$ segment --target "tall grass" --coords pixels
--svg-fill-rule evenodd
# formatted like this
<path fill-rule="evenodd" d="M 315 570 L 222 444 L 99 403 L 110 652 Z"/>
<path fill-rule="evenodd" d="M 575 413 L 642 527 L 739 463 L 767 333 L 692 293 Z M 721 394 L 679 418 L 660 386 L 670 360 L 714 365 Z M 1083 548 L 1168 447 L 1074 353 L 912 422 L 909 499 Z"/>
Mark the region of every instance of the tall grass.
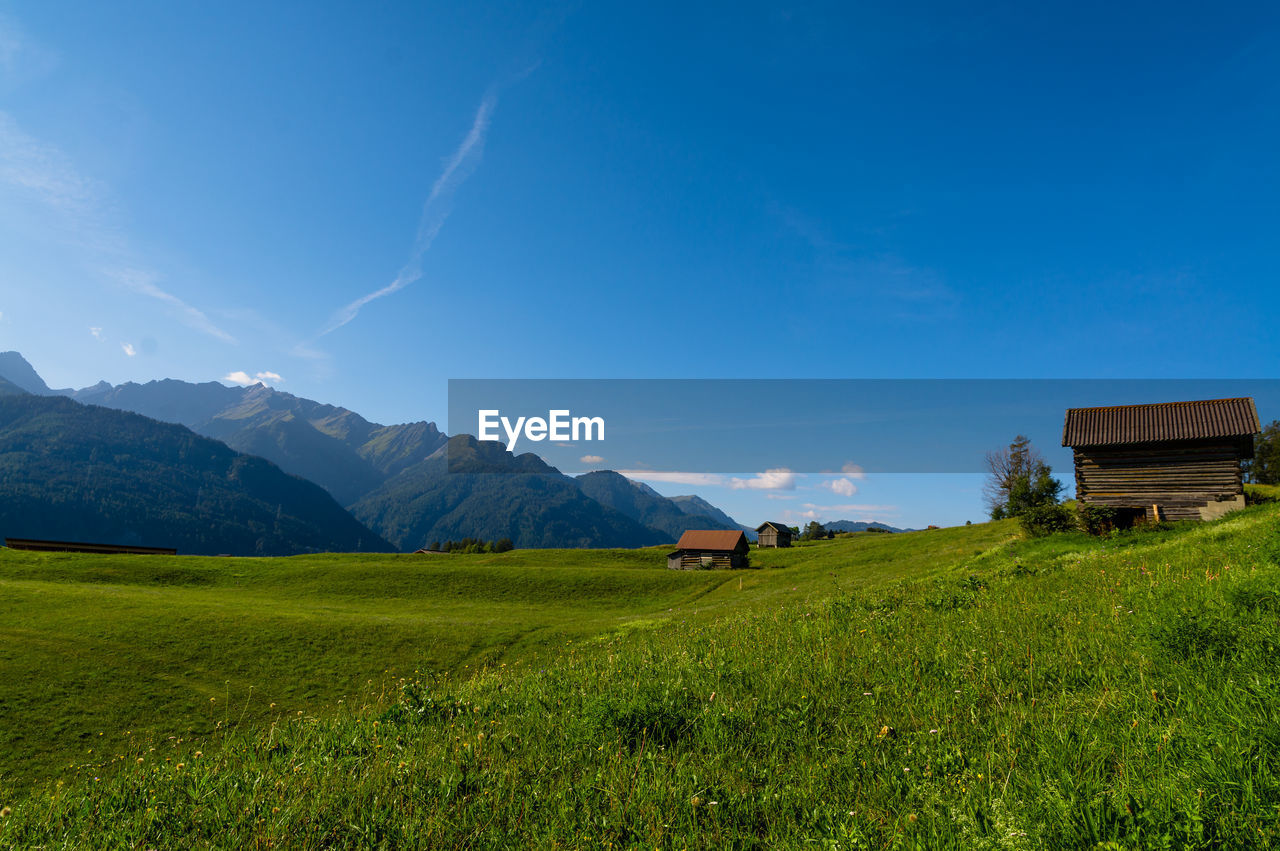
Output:
<path fill-rule="evenodd" d="M 325 717 L 293 716 L 262 730 L 229 732 L 197 753 L 177 746 L 130 755 L 112 776 L 52 786 L 18 804 L 0 826 L 0 842 L 17 847 L 216 847 L 949 848 L 1267 848 L 1280 835 L 1280 511 L 1261 505 L 1212 524 L 1097 539 L 1068 535 L 963 549 L 963 537 L 934 538 L 950 559 L 930 576 L 889 585 L 840 585 L 840 572 L 806 594 L 710 619 L 685 618 L 567 643 L 558 659 L 546 664 L 495 664 L 474 677 L 405 678 L 386 700 Z M 897 539 L 904 548 L 930 546 L 924 534 Z"/>

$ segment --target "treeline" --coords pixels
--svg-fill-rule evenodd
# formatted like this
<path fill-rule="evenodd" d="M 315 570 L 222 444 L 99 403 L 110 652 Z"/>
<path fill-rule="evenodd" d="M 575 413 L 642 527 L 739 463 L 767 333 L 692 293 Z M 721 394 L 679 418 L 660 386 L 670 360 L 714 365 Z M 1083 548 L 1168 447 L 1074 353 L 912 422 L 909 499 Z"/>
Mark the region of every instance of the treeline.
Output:
<path fill-rule="evenodd" d="M 442 543 L 438 541 L 432 542 L 428 548 L 430 551 L 465 554 L 496 553 L 506 552 L 514 549 L 514 542 L 508 537 L 487 542 L 482 539 L 466 537 L 458 541 L 449 540 Z"/>

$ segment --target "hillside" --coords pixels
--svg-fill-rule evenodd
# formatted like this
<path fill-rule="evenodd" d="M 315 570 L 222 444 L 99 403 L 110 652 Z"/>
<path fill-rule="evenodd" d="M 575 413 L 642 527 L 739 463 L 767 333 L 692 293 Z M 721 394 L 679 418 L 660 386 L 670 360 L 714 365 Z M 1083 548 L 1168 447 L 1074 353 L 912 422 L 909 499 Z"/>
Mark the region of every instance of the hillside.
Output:
<path fill-rule="evenodd" d="M 9 395 L 0 397 L 0 536 L 60 539 L 175 547 L 183 553 L 266 555 L 316 551 L 375 551 L 391 549 L 386 542 L 352 518 L 318 486 L 285 473 L 265 460 L 235 452 L 219 442 L 196 435 L 182 426 L 161 423 L 139 415 L 84 405 L 59 396 Z"/>
<path fill-rule="evenodd" d="M 466 434 L 449 438 L 449 443 L 426 460 L 407 469 L 350 508 L 353 515 L 402 549 L 410 550 L 436 542 L 475 536 L 486 540 L 509 538 L 519 547 L 633 547 L 669 543 L 668 536 L 588 497 L 575 482 L 529 452 L 515 457 L 499 444 L 480 443 Z"/>
<path fill-rule="evenodd" d="M 678 503 L 661 495 L 645 484 L 631 480 L 613 471 L 597 471 L 577 476 L 575 480 L 584 493 L 598 502 L 668 536 L 668 541 L 674 543 L 686 529 L 740 529 L 740 525 L 730 519 L 722 520 L 707 513 L 696 513 L 685 510 L 693 506 L 688 502 Z M 721 512 L 714 510 L 717 515 L 726 516 Z"/>
<path fill-rule="evenodd" d="M 22 847 L 91 841 L 96 847 L 243 846 L 533 847 L 758 848 L 843 847 L 1271 847 L 1280 836 L 1273 708 L 1280 699 L 1280 508 L 1261 505 L 1217 522 L 1092 539 L 1075 533 L 1022 541 L 1011 522 L 897 535 L 855 536 L 759 553 L 760 571 L 676 573 L 649 565 L 661 552 L 525 552 L 488 556 L 382 557 L 398 567 L 385 587 L 357 582 L 353 557 L 312 557 L 265 563 L 260 573 L 233 563 L 190 559 L 190 587 L 165 590 L 127 561 L 107 561 L 79 582 L 86 557 L 58 567 L 0 554 L 0 583 L 28 594 L 51 593 L 50 611 L 101 585 L 128 605 L 164 614 L 172 594 L 211 614 L 224 610 L 227 591 L 253 601 L 287 595 L 308 607 L 340 606 L 351 613 L 402 597 L 465 606 L 456 622 L 484 629 L 483 605 L 507 601 L 511 612 L 557 613 L 558 625 L 532 622 L 477 671 L 475 655 L 449 676 L 432 665 L 410 676 L 415 653 L 398 651 L 387 659 L 396 690 L 366 706 L 294 713 L 297 700 L 278 706 L 270 731 L 245 725 L 213 741 L 137 740 L 116 728 L 84 737 L 71 784 L 19 799 L 0 829 L 0 842 Z M 327 667 L 319 637 L 300 638 L 295 689 Z M 78 626 L 69 610 L 70 635 L 93 645 L 94 624 Z M 338 626 L 349 635 L 374 631 L 376 616 Z M 581 596 L 598 621 L 577 622 L 570 602 Z M 218 695 L 209 719 L 239 717 Z M 421 648 L 450 633 L 443 618 Z"/>

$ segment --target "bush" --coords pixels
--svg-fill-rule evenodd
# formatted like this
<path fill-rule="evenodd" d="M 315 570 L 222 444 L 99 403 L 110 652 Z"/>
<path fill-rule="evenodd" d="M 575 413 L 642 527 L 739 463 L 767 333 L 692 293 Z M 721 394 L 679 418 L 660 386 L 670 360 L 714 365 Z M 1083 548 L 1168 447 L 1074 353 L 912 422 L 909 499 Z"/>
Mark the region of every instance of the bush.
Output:
<path fill-rule="evenodd" d="M 1050 503 L 1028 507 L 1018 516 L 1021 524 L 1030 537 L 1043 537 L 1054 533 L 1070 531 L 1076 527 L 1076 520 L 1068 507 L 1055 503 Z"/>
<path fill-rule="evenodd" d="M 1078 526 L 1082 531 L 1095 536 L 1111 532 L 1115 529 L 1117 514 L 1115 509 L 1107 506 L 1091 505 L 1080 501 L 1077 505 L 1077 516 Z"/>

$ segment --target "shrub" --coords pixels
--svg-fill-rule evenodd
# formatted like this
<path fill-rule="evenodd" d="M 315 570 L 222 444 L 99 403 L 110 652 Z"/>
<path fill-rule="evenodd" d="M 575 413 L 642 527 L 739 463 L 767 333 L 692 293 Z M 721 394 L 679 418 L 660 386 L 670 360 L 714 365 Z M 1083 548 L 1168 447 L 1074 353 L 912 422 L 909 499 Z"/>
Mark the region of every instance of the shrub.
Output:
<path fill-rule="evenodd" d="M 1019 515 L 1019 519 L 1025 531 L 1032 537 L 1043 537 L 1051 534 L 1073 530 L 1076 525 L 1075 518 L 1067 507 L 1056 503 L 1050 503 L 1030 507 L 1026 509 Z"/>
<path fill-rule="evenodd" d="M 1107 506 L 1091 505 L 1080 501 L 1077 505 L 1077 515 L 1078 527 L 1083 531 L 1092 535 L 1101 535 L 1113 531 L 1116 526 L 1117 513 L 1115 509 Z"/>

